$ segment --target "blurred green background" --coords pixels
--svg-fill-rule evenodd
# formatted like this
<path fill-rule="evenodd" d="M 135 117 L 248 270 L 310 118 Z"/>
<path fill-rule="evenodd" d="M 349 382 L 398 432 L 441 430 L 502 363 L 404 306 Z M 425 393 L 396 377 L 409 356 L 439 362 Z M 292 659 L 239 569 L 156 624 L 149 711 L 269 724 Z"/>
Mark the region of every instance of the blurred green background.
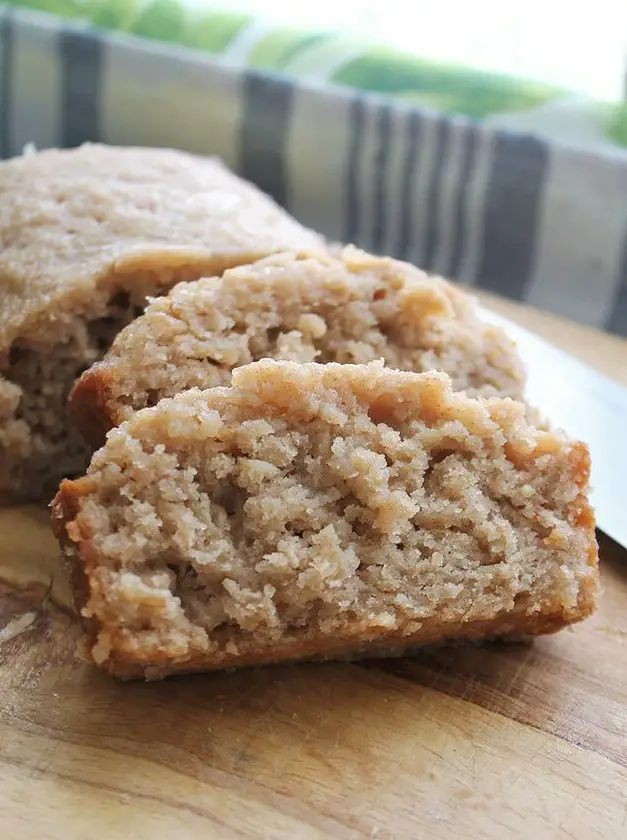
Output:
<path fill-rule="evenodd" d="M 622 105 L 587 100 L 557 86 L 455 64 L 427 59 L 391 48 L 361 44 L 349 33 L 280 26 L 264 26 L 245 55 L 246 66 L 307 79 L 313 75 L 314 80 L 387 95 L 403 102 L 476 119 L 489 119 L 492 124 L 588 144 L 606 146 L 613 144 L 627 146 L 627 109 Z M 187 5 L 179 0 L 8 0 L 10 5 L 51 12 L 66 18 L 81 18 L 99 27 L 208 51 L 227 61 L 232 59 L 229 52 L 241 33 L 256 22 L 252 15 L 199 4 Z"/>

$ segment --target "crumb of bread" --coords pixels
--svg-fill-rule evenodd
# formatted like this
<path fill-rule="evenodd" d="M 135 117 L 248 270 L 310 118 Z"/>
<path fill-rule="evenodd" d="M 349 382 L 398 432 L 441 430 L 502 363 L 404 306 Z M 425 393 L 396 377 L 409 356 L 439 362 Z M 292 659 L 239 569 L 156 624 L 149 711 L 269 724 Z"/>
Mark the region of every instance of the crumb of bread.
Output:
<path fill-rule="evenodd" d="M 264 360 L 235 370 L 231 387 L 188 391 L 138 412 L 111 433 L 83 479 L 63 482 L 53 507 L 53 523 L 68 558 L 94 662 L 121 677 L 148 676 L 293 659 L 366 655 L 382 650 L 398 652 L 424 642 L 552 632 L 589 615 L 595 607 L 598 583 L 594 518 L 587 500 L 589 460 L 585 445 L 528 425 L 523 406 L 507 398 L 474 399 L 453 390 L 446 374 L 398 372 L 376 362 L 366 365 L 325 365 Z"/>

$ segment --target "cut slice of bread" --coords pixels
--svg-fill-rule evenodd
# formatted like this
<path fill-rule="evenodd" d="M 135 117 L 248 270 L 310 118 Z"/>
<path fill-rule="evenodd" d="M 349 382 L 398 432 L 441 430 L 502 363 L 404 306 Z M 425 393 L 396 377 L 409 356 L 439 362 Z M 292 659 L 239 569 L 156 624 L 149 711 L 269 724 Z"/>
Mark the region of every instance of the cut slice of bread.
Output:
<path fill-rule="evenodd" d="M 260 191 L 234 176 L 216 159 L 204 159 L 169 150 L 122 148 L 89 145 L 73 150 L 48 150 L 0 162 L 0 500 L 51 496 L 62 476 L 83 471 L 89 461 L 81 436 L 69 426 L 65 400 L 76 377 L 105 352 L 116 333 L 143 309 L 147 296 L 165 292 L 176 282 L 222 271 L 228 267 L 251 261 L 277 250 L 324 247 L 322 239 L 299 225 Z"/>
<path fill-rule="evenodd" d="M 337 257 L 326 254 L 280 254 L 227 271 L 223 276 L 178 285 L 170 294 L 151 303 L 144 314 L 119 334 L 103 361 L 85 372 L 70 395 L 71 410 L 84 434 L 96 446 L 103 444 L 105 432 L 140 409 L 191 387 L 205 388 L 229 384 L 232 368 L 266 357 L 299 361 L 365 363 L 379 358 L 392 368 L 417 371 L 440 369 L 450 374 L 455 389 L 477 394 L 522 397 L 524 384 L 523 370 L 514 345 L 499 328 L 484 323 L 476 316 L 474 299 L 441 278 L 429 276 L 413 266 L 387 258 L 374 257 L 349 246 Z"/>
<path fill-rule="evenodd" d="M 53 505 L 53 526 L 69 561 L 78 607 L 85 623 L 90 659 L 110 673 L 122 677 L 159 677 L 172 673 L 301 659 L 355 656 L 403 651 L 425 642 L 548 633 L 586 617 L 594 610 L 598 583 L 594 517 L 587 500 L 589 461 L 586 445 L 528 426 L 523 405 L 508 399 L 475 400 L 453 390 L 446 374 L 393 371 L 376 362 L 368 365 L 306 364 L 265 360 L 235 370 L 231 387 L 188 391 L 139 412 L 110 433 L 105 446 L 95 454 L 85 478 L 63 482 Z"/>

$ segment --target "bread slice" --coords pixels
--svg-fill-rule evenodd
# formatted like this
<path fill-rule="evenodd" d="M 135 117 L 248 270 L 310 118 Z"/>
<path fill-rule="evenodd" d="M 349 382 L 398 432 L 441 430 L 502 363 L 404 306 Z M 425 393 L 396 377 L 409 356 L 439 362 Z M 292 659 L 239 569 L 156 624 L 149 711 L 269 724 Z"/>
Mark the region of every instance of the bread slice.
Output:
<path fill-rule="evenodd" d="M 483 323 L 476 315 L 474 299 L 441 278 L 429 276 L 415 267 L 387 258 L 373 257 L 350 246 L 337 257 L 327 254 L 280 254 L 227 271 L 221 279 L 215 277 L 178 285 L 167 297 L 153 301 L 144 314 L 118 335 L 103 361 L 85 372 L 70 395 L 70 407 L 78 425 L 95 446 L 101 445 L 106 431 L 129 417 L 131 413 L 191 387 L 205 388 L 229 384 L 232 368 L 266 357 L 297 361 L 364 363 L 381 357 L 392 368 L 421 371 L 438 368 L 450 374 L 455 389 L 471 394 L 523 397 L 524 375 L 515 347 L 500 328 Z"/>
<path fill-rule="evenodd" d="M 146 296 L 163 293 L 176 282 L 223 271 L 227 267 L 254 260 L 276 250 L 325 247 L 321 238 L 300 226 L 256 188 L 235 177 L 216 159 L 204 159 L 169 150 L 122 148 L 89 145 L 73 150 L 49 150 L 0 162 L 0 499 L 37 498 L 53 493 L 61 476 L 84 471 L 89 460 L 81 436 L 69 428 L 65 405 L 69 389 L 78 375 L 105 352 L 116 333 L 144 308 Z"/>
<path fill-rule="evenodd" d="M 584 618 L 594 610 L 598 581 L 594 518 L 587 500 L 589 461 L 586 446 L 528 426 L 523 405 L 508 399 L 475 400 L 453 390 L 446 374 L 393 371 L 376 362 L 366 365 L 325 365 L 265 360 L 234 370 L 231 387 L 188 391 L 139 412 L 110 433 L 105 446 L 95 454 L 86 477 L 62 483 L 53 505 L 53 525 L 70 564 L 78 607 L 86 625 L 90 658 L 107 671 L 120 677 L 159 677 L 172 673 L 310 658 L 340 657 L 402 651 L 425 642 L 547 633 Z"/>

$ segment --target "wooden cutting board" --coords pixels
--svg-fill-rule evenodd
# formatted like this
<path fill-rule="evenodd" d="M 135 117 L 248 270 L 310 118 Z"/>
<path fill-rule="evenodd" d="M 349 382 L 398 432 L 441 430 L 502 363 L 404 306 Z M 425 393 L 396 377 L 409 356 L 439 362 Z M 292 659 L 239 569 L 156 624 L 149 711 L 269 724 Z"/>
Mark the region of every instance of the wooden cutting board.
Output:
<path fill-rule="evenodd" d="M 0 838 L 27 840 L 149 840 L 217 838 L 374 838 L 378 840 L 498 838 L 610 840 L 627 838 L 627 552 L 605 539 L 601 543 L 603 594 L 599 612 L 586 623 L 530 645 L 493 645 L 430 650 L 410 659 L 354 664 L 317 664 L 180 678 L 158 683 L 117 683 L 82 662 L 77 653 L 77 628 L 45 510 L 28 507 L 0 511 Z"/>

